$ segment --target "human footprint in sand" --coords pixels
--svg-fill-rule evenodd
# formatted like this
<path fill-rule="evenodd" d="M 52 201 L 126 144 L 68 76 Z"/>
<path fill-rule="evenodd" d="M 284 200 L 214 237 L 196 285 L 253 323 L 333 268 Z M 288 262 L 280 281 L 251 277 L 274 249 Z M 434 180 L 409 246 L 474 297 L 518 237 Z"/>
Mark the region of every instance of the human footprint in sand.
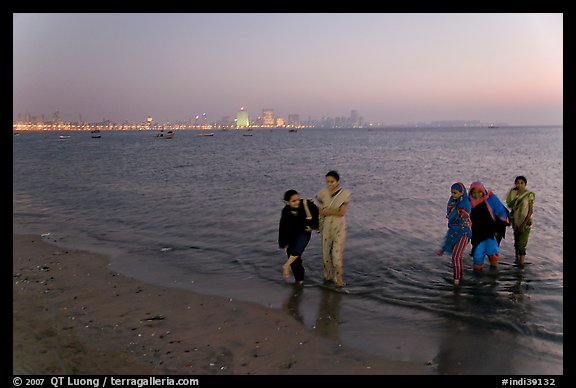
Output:
<path fill-rule="evenodd" d="M 305 199 L 301 199 L 299 193 L 295 190 L 288 190 L 284 196 L 285 207 L 282 210 L 279 227 L 279 235 L 278 239 L 279 247 L 285 250 L 288 257 L 287 261 L 283 265 L 283 274 L 284 278 L 289 278 L 291 269 L 296 282 L 302 284 L 303 282 L 305 271 L 302 260 L 302 255 L 310 240 L 312 230 L 319 228 L 319 211 L 313 200 Z"/>

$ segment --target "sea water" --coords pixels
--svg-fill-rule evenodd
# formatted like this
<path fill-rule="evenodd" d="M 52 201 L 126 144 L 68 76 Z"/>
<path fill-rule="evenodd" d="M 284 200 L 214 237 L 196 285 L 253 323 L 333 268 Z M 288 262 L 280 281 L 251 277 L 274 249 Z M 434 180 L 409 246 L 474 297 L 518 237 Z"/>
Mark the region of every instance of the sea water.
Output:
<path fill-rule="evenodd" d="M 60 140 L 57 132 L 23 132 L 13 139 L 13 223 L 15 232 L 44 234 L 47 240 L 75 248 L 95 250 L 110 256 L 112 269 L 151 283 L 244 300 L 282 309 L 306 326 L 341 343 L 395 359 L 426 362 L 444 374 L 558 374 L 563 372 L 563 127 L 502 127 L 498 128 L 373 128 L 351 129 L 254 129 L 249 137 L 236 130 L 215 130 L 213 136 L 199 136 L 201 131 L 176 131 L 173 139 L 156 138 L 151 131 L 104 131 L 100 139 L 92 139 L 89 132 L 68 132 L 70 139 Z M 510 227 L 502 244 L 499 268 L 473 274 L 468 247 L 464 256 L 465 272 L 460 288 L 453 288 L 450 256 L 437 257 L 434 252 L 446 234 L 446 206 L 452 183 L 481 181 L 504 201 L 517 175 L 524 175 L 535 198 L 533 221 L 524 270 L 514 266 L 513 234 Z M 341 174 L 341 185 L 353 193 L 346 217 L 348 232 L 344 255 L 345 292 L 340 293 L 323 286 L 320 235 L 314 233 L 303 256 L 306 272 L 305 287 L 299 291 L 281 277 L 285 254 L 278 246 L 278 226 L 285 191 L 291 188 L 312 199 L 325 185 L 325 173 L 334 169 Z"/>

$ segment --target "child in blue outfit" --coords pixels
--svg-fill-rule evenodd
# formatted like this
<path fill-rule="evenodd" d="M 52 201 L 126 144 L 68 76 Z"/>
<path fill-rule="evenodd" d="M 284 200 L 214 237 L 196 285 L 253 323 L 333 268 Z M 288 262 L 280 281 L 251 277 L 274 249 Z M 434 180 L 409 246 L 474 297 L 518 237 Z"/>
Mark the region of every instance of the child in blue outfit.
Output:
<path fill-rule="evenodd" d="M 448 231 L 447 231 L 442 248 L 435 251 L 438 256 L 442 256 L 445 252 L 452 253 L 452 262 L 454 281 L 454 285 L 458 286 L 463 275 L 463 256 L 464 250 L 472 236 L 472 225 L 470 217 L 471 205 L 463 183 L 458 182 L 451 185 L 451 196 L 448 201 L 447 206 Z"/>

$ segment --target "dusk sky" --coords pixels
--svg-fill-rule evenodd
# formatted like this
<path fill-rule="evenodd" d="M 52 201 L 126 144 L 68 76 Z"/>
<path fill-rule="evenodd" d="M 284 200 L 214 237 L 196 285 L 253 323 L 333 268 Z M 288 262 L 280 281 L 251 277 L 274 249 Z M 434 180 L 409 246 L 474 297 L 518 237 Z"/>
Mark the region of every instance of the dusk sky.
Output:
<path fill-rule="evenodd" d="M 301 120 L 348 116 L 353 109 L 368 122 L 388 125 L 439 120 L 476 120 L 516 125 L 563 124 L 563 17 L 562 13 L 406 14 L 311 13 L 259 14 L 70 14 L 13 14 L 13 119 L 23 118 L 25 113 L 51 120 L 56 110 L 63 121 L 86 121 L 143 122 L 149 114 L 157 122 L 187 121 L 205 112 L 209 122 L 217 122 L 225 115 L 233 118 L 242 105 L 254 119 L 266 108 L 274 109 L 275 116 L 285 118 L 290 114 L 299 114 Z"/>

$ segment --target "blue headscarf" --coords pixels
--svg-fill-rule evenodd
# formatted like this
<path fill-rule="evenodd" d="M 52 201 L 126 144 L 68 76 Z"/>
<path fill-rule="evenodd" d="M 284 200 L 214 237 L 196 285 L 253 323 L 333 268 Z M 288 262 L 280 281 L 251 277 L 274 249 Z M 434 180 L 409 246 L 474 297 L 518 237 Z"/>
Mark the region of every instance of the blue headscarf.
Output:
<path fill-rule="evenodd" d="M 469 217 L 471 210 L 471 204 L 464 184 L 460 182 L 456 182 L 451 186 L 451 190 L 455 190 L 464 193 L 457 201 L 451 195 L 447 204 L 447 217 L 450 225 L 455 219 L 459 217 L 458 212 L 465 211 Z"/>

